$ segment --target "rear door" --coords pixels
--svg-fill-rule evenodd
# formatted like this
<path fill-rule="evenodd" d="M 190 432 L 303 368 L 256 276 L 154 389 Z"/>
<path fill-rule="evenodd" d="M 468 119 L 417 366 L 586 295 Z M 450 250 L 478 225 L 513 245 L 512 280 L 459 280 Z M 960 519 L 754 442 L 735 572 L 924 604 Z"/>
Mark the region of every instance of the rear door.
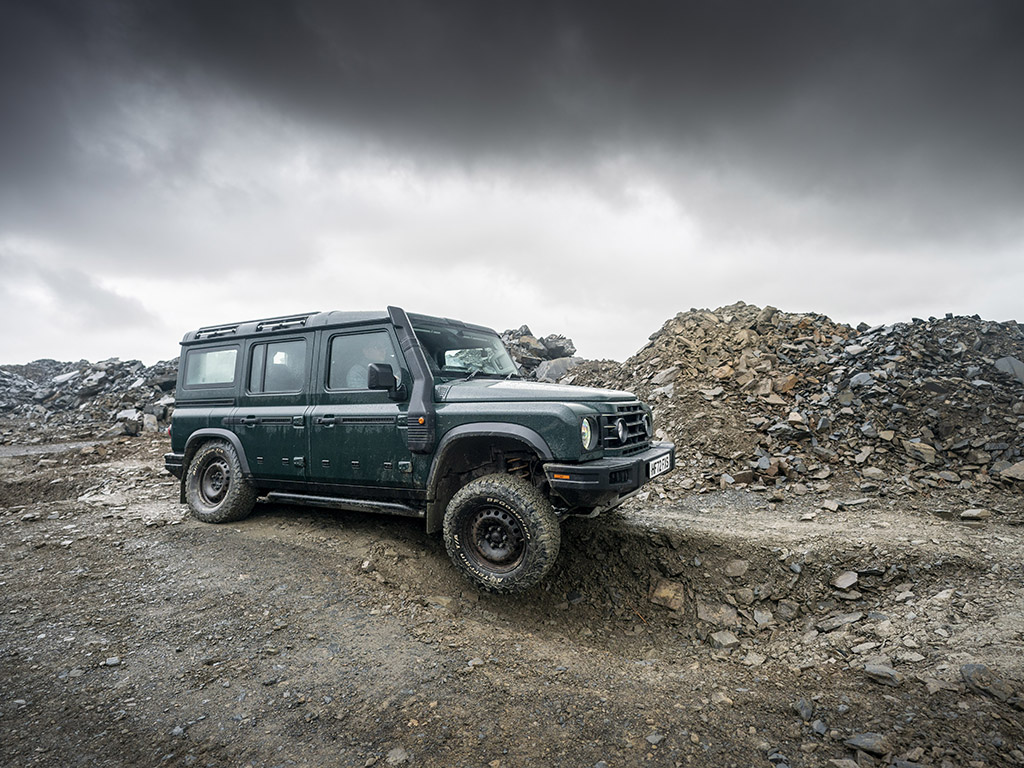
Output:
<path fill-rule="evenodd" d="M 252 472 L 260 480 L 267 480 L 278 486 L 304 482 L 308 476 L 308 456 L 309 382 L 313 358 L 312 333 L 301 336 L 253 340 L 246 345 L 245 379 L 238 407 L 233 413 L 231 427 L 242 443 Z"/>

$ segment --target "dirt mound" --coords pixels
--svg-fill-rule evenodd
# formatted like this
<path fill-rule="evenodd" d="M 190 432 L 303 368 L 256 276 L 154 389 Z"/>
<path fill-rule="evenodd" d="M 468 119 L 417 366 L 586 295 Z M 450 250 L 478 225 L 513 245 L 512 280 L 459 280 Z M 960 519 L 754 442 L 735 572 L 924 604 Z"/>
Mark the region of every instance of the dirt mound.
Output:
<path fill-rule="evenodd" d="M 804 489 L 825 489 L 836 471 L 868 492 L 910 492 L 939 487 L 954 487 L 969 492 L 991 484 L 1019 491 L 1024 473 L 1024 330 L 1019 323 L 950 316 L 875 327 L 843 325 L 819 314 L 793 314 L 739 303 L 714 310 L 691 310 L 669 319 L 642 350 L 620 366 L 605 361 L 580 364 L 562 381 L 631 390 L 654 405 L 660 433 L 676 442 L 688 486 L 747 484 L 772 487 L 790 481 Z"/>

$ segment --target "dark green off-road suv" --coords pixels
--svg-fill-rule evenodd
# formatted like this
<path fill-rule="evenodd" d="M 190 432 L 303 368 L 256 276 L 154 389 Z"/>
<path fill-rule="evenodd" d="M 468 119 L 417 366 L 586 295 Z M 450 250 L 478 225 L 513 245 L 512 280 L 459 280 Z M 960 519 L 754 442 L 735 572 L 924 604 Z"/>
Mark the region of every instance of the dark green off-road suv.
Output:
<path fill-rule="evenodd" d="M 181 480 L 181 499 L 199 520 L 216 523 L 238 520 L 250 513 L 257 499 L 424 518 L 428 532 L 442 531 L 448 553 L 458 568 L 480 587 L 497 592 L 521 591 L 537 583 L 552 567 L 560 547 L 560 521 L 570 515 L 594 516 L 611 508 L 674 465 L 674 445 L 654 442 L 651 409 L 627 392 L 524 381 L 494 330 L 453 320 L 412 314 L 391 306 L 386 312 L 323 312 L 206 327 L 184 335 L 171 433 L 172 452 L 165 455 L 165 467 Z"/>

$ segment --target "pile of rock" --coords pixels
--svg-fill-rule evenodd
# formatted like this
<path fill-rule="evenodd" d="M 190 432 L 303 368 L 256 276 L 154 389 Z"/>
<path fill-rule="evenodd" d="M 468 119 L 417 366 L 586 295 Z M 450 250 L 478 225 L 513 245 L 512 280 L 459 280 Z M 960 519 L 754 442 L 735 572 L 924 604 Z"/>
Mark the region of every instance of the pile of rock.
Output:
<path fill-rule="evenodd" d="M 166 425 L 173 409 L 178 360 L 164 361 L 148 367 L 137 361 L 123 361 L 113 358 L 95 363 L 84 361 L 70 363 L 51 360 L 38 360 L 26 365 L 7 365 L 0 369 L 0 416 L 4 416 L 5 426 L 0 437 L 3 442 L 36 442 L 51 440 L 132 435 L 144 430 L 157 431 Z"/>
<path fill-rule="evenodd" d="M 994 482 L 1011 484 L 1024 479 L 1024 327 L 1015 322 L 990 322 L 976 317 L 943 317 L 875 327 L 842 325 L 818 314 L 793 314 L 739 303 L 713 311 L 693 309 L 669 319 L 642 350 L 624 364 L 589 363 L 574 370 L 574 382 L 629 389 L 656 406 L 656 423 L 680 448 L 680 465 L 691 464 L 690 483 L 777 485 L 788 479 L 809 488 L 828 479 L 839 466 L 850 469 L 864 491 L 895 491 L 947 486 L 969 489 Z"/>
<path fill-rule="evenodd" d="M 518 329 L 504 331 L 501 335 L 502 341 L 525 377 L 546 381 L 555 381 L 563 377 L 574 367 L 582 362 L 582 358 L 575 357 L 576 349 L 572 341 L 562 335 L 552 334 L 542 338 L 535 337 L 528 326 L 524 325 Z"/>

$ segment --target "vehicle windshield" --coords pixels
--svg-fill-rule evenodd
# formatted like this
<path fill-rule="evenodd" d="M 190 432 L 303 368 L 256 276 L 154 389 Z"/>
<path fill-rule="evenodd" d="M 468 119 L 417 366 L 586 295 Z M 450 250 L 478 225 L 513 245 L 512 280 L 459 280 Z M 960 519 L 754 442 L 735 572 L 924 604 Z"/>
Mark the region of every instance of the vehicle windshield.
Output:
<path fill-rule="evenodd" d="M 518 375 L 518 370 L 498 336 L 493 331 L 484 331 L 440 324 L 423 323 L 417 325 L 414 329 L 432 371 L 436 377 L 461 378 L 478 376 L 503 378 Z"/>

